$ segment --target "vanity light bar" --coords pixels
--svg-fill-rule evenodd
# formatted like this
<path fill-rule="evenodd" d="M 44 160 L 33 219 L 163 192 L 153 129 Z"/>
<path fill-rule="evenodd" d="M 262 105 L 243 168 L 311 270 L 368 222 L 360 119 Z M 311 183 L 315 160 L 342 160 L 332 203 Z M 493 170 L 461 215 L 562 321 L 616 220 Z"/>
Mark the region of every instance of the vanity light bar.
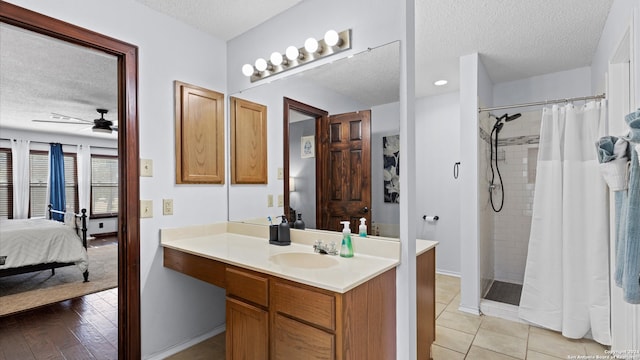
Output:
<path fill-rule="evenodd" d="M 284 53 L 273 52 L 267 61 L 262 58 L 258 58 L 253 65 L 249 64 L 242 65 L 242 71 L 244 75 L 250 77 L 250 81 L 254 82 L 285 71 L 346 50 L 351 49 L 351 28 L 338 33 L 333 30 L 328 30 L 323 39 L 318 40 L 311 38 L 307 39 L 304 46 L 299 48 L 292 46 L 288 47 Z"/>

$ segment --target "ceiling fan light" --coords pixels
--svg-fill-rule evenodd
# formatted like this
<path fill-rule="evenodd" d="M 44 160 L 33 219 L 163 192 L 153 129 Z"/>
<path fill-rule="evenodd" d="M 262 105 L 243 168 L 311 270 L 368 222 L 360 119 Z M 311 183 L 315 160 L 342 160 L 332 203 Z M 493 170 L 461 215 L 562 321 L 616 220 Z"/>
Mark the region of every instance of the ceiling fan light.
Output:
<path fill-rule="evenodd" d="M 96 125 L 95 124 L 92 128 L 92 131 L 95 132 L 111 134 L 112 130 L 111 127 L 104 127 Z"/>

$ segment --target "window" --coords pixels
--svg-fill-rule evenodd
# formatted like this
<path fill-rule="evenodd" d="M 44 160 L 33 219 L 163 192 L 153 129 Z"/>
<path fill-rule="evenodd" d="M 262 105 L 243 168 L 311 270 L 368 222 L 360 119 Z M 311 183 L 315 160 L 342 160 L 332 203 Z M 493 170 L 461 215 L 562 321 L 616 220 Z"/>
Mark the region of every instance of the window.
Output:
<path fill-rule="evenodd" d="M 103 156 L 93 155 L 91 158 L 91 217 L 96 217 L 117 216 L 118 210 L 118 158 L 114 156 Z"/>
<path fill-rule="evenodd" d="M 12 155 L 10 149 L 2 148 L 0 151 L 0 218 L 12 218 L 13 196 L 12 169 Z"/>
<path fill-rule="evenodd" d="M 30 156 L 30 217 L 47 217 L 46 211 L 47 207 L 46 201 L 47 197 L 46 195 L 49 160 L 47 152 L 37 151 L 31 151 Z M 78 213 L 78 208 L 77 166 L 75 154 L 64 154 L 65 181 L 65 186 L 66 208 Z"/>

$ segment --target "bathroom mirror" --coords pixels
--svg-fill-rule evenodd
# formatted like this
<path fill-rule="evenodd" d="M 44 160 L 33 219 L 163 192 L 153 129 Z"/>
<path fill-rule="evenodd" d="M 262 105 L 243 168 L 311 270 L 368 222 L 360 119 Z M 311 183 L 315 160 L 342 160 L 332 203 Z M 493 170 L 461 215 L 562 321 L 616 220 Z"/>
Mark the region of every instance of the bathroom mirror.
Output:
<path fill-rule="evenodd" d="M 275 217 L 283 214 L 289 218 L 295 213 L 301 214 L 307 229 L 318 229 L 317 214 L 319 192 L 323 182 L 316 172 L 320 159 L 331 155 L 320 152 L 323 148 L 314 109 L 333 115 L 370 111 L 369 149 L 371 158 L 369 180 L 371 197 L 370 202 L 357 208 L 359 212 L 365 205 L 371 220 L 367 224 L 371 235 L 398 237 L 399 210 L 397 202 L 385 202 L 385 184 L 383 146 L 383 138 L 396 136 L 399 132 L 399 42 L 393 42 L 352 56 L 231 95 L 267 106 L 269 176 L 267 185 L 229 185 L 229 220 L 268 224 L 267 216 L 271 216 L 274 224 L 281 221 Z M 348 218 L 357 220 L 362 215 L 353 211 L 348 214 Z M 340 183 L 348 183 L 351 176 L 347 175 L 340 179 Z M 287 106 L 288 101 L 305 106 Z M 344 174 L 349 174 L 353 169 L 345 169 Z M 324 229 L 337 228 L 338 224 L 330 228 L 319 226 Z M 288 154 L 288 162 L 285 158 L 285 150 Z M 356 222 L 351 228 L 358 229 Z"/>

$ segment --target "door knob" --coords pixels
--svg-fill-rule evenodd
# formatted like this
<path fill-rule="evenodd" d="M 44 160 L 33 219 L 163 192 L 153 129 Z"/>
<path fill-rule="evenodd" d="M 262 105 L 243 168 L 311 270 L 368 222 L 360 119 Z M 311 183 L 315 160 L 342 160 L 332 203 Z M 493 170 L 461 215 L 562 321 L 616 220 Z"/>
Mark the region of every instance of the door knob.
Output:
<path fill-rule="evenodd" d="M 366 214 L 366 212 L 367 214 L 369 210 L 368 207 L 365 206 L 362 210 L 362 212 Z"/>

